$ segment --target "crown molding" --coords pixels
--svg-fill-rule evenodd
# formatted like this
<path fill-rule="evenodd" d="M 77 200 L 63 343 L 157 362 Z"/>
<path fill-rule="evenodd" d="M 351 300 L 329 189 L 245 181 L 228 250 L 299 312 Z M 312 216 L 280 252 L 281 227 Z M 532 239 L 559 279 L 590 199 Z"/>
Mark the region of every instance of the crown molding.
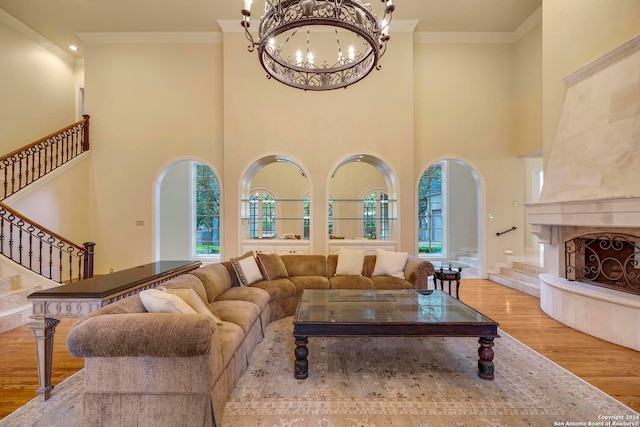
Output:
<path fill-rule="evenodd" d="M 445 44 L 449 43 L 454 44 L 510 44 L 514 42 L 513 33 L 505 32 L 416 32 L 414 35 L 414 42 L 428 44 Z"/>
<path fill-rule="evenodd" d="M 517 42 L 537 25 L 542 21 L 542 8 L 538 8 L 535 12 L 528 17 L 514 32 L 416 32 L 414 35 L 414 42 L 418 43 L 433 44 L 444 44 L 448 43 L 469 44 L 512 44 Z"/>
<path fill-rule="evenodd" d="M 0 21 L 30 39 L 34 42 L 47 50 L 59 58 L 72 65 L 75 65 L 76 58 L 59 47 L 32 29 L 0 8 Z"/>
<path fill-rule="evenodd" d="M 542 22 L 542 7 L 540 7 L 516 29 L 513 33 L 514 38 L 514 42 L 518 41 L 536 26 Z"/>
<path fill-rule="evenodd" d="M 413 32 L 418 24 L 420 20 L 400 19 L 394 19 L 392 22 L 390 27 L 391 33 L 396 32 Z M 244 28 L 241 24 L 241 18 L 240 14 L 237 20 L 216 20 L 222 31 L 222 33 L 244 33 Z M 251 28 L 258 28 L 259 24 L 259 20 L 251 20 Z M 329 28 L 327 31 L 331 31 Z"/>
<path fill-rule="evenodd" d="M 571 86 L 577 83 L 599 71 L 611 65 L 628 56 L 640 51 L 640 33 L 626 42 L 613 49 L 600 57 L 588 63 L 582 67 L 563 78 L 563 82 L 568 86 Z"/>
<path fill-rule="evenodd" d="M 172 44 L 195 43 L 210 44 L 222 42 L 222 34 L 219 32 L 83 32 L 77 35 L 85 44 Z"/>

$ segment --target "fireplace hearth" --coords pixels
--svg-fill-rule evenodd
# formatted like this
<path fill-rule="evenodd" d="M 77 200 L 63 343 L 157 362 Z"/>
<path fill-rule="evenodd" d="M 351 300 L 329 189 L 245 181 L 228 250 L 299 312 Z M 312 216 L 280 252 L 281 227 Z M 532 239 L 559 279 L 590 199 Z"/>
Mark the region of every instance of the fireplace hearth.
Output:
<path fill-rule="evenodd" d="M 603 233 L 594 233 L 580 236 L 565 242 L 565 271 L 567 279 L 640 295 L 640 236 L 625 234 Z"/>

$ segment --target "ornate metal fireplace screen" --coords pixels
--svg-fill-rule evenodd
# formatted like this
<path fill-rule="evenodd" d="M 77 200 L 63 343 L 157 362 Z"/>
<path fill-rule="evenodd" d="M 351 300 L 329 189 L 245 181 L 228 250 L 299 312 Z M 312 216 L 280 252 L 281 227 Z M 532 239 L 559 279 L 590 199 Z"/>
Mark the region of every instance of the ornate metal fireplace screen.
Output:
<path fill-rule="evenodd" d="M 612 233 L 595 233 L 580 236 L 565 242 L 565 264 L 566 276 L 567 280 L 573 280 L 635 294 L 640 294 L 640 237 L 626 234 Z"/>

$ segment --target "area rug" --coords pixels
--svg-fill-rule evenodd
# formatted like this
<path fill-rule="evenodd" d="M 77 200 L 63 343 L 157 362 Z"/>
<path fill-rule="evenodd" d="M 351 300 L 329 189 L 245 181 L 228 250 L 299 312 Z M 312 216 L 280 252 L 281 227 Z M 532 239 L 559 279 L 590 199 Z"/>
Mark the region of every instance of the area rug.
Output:
<path fill-rule="evenodd" d="M 223 427 L 328 427 L 527 426 L 605 425 L 612 417 L 639 416 L 634 411 L 544 357 L 502 331 L 495 341 L 495 381 L 486 381 L 477 377 L 477 339 L 432 337 L 428 338 L 343 338 L 309 338 L 309 378 L 297 381 L 293 376 L 293 358 L 292 317 L 271 323 L 266 329 L 266 337 L 251 356 L 250 365 L 233 390 L 221 418 Z M 81 426 L 84 372 L 80 371 L 54 388 L 51 399 L 45 403 L 36 398 L 1 421 L 0 426 Z"/>

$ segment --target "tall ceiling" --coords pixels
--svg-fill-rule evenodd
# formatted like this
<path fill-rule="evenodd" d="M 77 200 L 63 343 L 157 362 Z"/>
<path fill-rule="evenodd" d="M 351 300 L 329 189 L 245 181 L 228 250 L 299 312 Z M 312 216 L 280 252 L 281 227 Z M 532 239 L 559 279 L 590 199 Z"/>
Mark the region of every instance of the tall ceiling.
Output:
<path fill-rule="evenodd" d="M 217 20 L 237 20 L 239 25 L 244 0 L 47 0 L 0 0 L 0 8 L 64 50 L 69 51 L 68 46 L 73 44 L 82 47 L 78 53 L 68 52 L 78 57 L 83 57 L 82 42 L 76 34 L 86 32 L 203 32 L 220 31 Z M 393 19 L 415 19 L 419 21 L 416 31 L 421 32 L 513 32 L 541 6 L 542 0 L 395 0 L 396 10 Z M 381 7 L 376 0 L 369 0 L 379 12 Z M 259 1 L 254 1 L 254 15 L 260 8 Z"/>

